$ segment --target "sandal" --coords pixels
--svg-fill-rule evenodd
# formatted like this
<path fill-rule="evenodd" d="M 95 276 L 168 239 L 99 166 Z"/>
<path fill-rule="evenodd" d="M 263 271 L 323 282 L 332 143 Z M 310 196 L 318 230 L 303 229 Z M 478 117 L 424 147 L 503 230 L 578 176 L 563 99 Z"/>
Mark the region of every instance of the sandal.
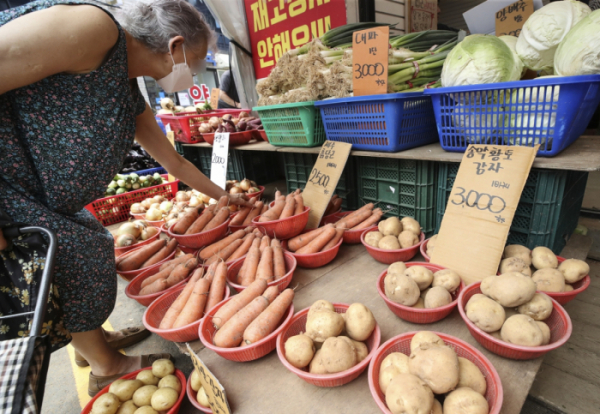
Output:
<path fill-rule="evenodd" d="M 90 372 L 89 377 L 88 390 L 88 394 L 93 397 L 104 388 L 123 376 L 129 374 L 126 372 L 110 376 L 97 376 Z M 159 353 L 157 354 L 149 354 L 141 356 L 141 367 L 146 368 L 151 366 L 154 361 L 161 359 L 168 359 L 172 361 L 174 360 L 171 354 L 165 353 Z"/>
<path fill-rule="evenodd" d="M 141 326 L 142 327 L 131 327 L 120 330 L 123 336 L 119 338 L 108 342 L 109 346 L 114 349 L 120 349 L 129 347 L 138 343 L 149 336 L 150 332 L 145 327 Z M 74 359 L 77 366 L 82 367 L 86 367 L 90 365 L 81 354 L 74 350 Z"/>

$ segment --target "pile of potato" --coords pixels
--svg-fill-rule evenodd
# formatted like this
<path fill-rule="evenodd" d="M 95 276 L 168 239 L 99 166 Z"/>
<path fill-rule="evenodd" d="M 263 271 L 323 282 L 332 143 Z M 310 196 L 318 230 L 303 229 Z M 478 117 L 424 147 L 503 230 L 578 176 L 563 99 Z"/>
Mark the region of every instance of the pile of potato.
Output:
<path fill-rule="evenodd" d="M 196 399 L 198 403 L 204 407 L 209 407 L 209 402 L 208 397 L 205 390 L 202 385 L 200 378 L 200 374 L 201 375 L 197 369 L 193 370 L 190 380 L 191 383 L 191 387 L 193 391 L 197 392 L 197 396 Z"/>
<path fill-rule="evenodd" d="M 98 397 L 92 407 L 91 414 L 158 414 L 167 411 L 173 407 L 177 401 L 182 390 L 182 384 L 175 374 L 175 367 L 169 359 L 159 359 L 152 364 L 152 369 L 140 371 L 134 380 L 116 380 L 110 386 L 108 392 Z"/>
<path fill-rule="evenodd" d="M 485 395 L 487 384 L 484 376 L 474 363 L 464 358 L 457 356 L 456 352 L 434 333 L 422 330 L 413 336 L 410 345 L 410 357 L 398 351 L 386 356 L 380 365 L 379 384 L 389 410 L 394 414 L 489 414 L 489 408 Z M 446 394 L 443 405 L 434 397 Z"/>
<path fill-rule="evenodd" d="M 127 222 L 121 225 L 117 231 L 117 236 L 115 239 L 115 247 L 127 247 L 135 244 L 141 241 L 147 240 L 154 236 L 159 232 L 158 228 L 148 226 L 148 223 L 144 220 L 136 220 L 131 222 Z"/>
<path fill-rule="evenodd" d="M 460 285 L 461 280 L 459 275 L 455 271 L 448 269 L 440 270 L 434 273 L 425 267 L 419 265 L 408 267 L 402 262 L 395 262 L 388 267 L 387 275 L 384 280 L 386 296 L 391 300 L 402 305 L 417 308 L 436 308 L 450 304 L 453 300 L 451 294 L 455 292 Z"/>
<path fill-rule="evenodd" d="M 378 223 L 378 231 L 369 232 L 365 236 L 365 242 L 370 246 L 385 250 L 396 250 L 408 248 L 414 246 L 419 243 L 421 231 L 421 226 L 416 220 L 410 217 L 405 217 L 401 219 L 395 217 L 391 217 Z"/>
<path fill-rule="evenodd" d="M 365 306 L 359 303 L 351 304 L 345 314 L 336 313 L 332 304 L 325 300 L 318 300 L 310 307 L 307 317 L 306 332 L 288 338 L 285 344 L 285 357 L 290 364 L 297 368 L 307 368 L 311 374 L 331 374 L 341 372 L 349 369 L 356 365 L 368 356 L 369 350 L 363 341 L 369 338 L 376 326 L 376 321 L 371 311 Z M 345 332 L 348 336 L 341 336 Z"/>
<path fill-rule="evenodd" d="M 426 246 L 426 252 L 427 256 L 431 257 L 431 255 L 435 247 L 435 243 L 436 245 L 438 235 L 436 234 L 429 239 Z"/>

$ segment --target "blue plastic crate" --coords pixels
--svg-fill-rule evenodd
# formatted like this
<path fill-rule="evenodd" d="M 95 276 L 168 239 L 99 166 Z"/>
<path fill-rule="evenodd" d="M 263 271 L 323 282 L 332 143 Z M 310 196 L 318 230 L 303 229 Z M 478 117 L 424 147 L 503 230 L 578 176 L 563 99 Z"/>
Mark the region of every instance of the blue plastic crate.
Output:
<path fill-rule="evenodd" d="M 164 174 L 168 174 L 166 170 L 162 167 L 159 167 L 155 168 L 136 171 L 128 173 L 124 173 L 121 175 L 128 175 L 134 173 L 138 175 L 139 176 L 148 175 L 152 175 L 155 173 Z"/>
<path fill-rule="evenodd" d="M 464 152 L 469 144 L 515 145 L 531 146 L 541 144 L 537 155 L 549 157 L 556 155 L 574 142 L 584 132 L 600 101 L 600 75 L 587 75 L 583 76 L 541 78 L 523 81 L 429 89 L 423 92 L 432 99 L 441 146 L 445 151 Z"/>
<path fill-rule="evenodd" d="M 355 150 L 395 152 L 425 145 L 438 141 L 433 109 L 430 97 L 426 96 L 422 93 L 395 93 L 344 98 L 314 102 L 314 105 L 320 109 L 326 135 L 328 140 L 351 143 Z"/>

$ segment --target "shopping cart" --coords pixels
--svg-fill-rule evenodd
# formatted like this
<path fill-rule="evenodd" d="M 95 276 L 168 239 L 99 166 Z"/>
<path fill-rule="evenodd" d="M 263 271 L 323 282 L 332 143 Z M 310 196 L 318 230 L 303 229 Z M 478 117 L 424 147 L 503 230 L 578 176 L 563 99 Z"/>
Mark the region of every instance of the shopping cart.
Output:
<path fill-rule="evenodd" d="M 0 316 L 0 321 L 11 318 L 33 316 L 29 336 L 0 342 L 0 413 L 19 414 L 23 413 L 32 414 L 39 413 L 41 409 L 50 356 L 50 346 L 46 336 L 41 336 L 51 283 L 57 246 L 57 240 L 55 234 L 50 230 L 43 227 L 14 225 L 2 228 L 3 235 L 9 241 L 22 235 L 36 233 L 46 234 L 49 241 L 43 273 L 38 285 L 38 295 L 31 307 L 36 306 L 33 310 L 25 312 Z"/>

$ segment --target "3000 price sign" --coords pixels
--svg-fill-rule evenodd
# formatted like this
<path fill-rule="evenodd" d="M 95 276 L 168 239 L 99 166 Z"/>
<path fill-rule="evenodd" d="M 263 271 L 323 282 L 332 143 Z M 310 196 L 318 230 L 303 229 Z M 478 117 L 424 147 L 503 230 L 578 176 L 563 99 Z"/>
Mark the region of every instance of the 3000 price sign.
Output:
<path fill-rule="evenodd" d="M 506 203 L 502 197 L 485 193 L 480 193 L 474 190 L 467 191 L 464 187 L 457 187 L 458 192 L 454 193 L 450 201 L 455 205 L 459 206 L 461 205 L 482 210 L 482 211 L 487 210 L 495 214 L 501 213 L 506 207 Z"/>

